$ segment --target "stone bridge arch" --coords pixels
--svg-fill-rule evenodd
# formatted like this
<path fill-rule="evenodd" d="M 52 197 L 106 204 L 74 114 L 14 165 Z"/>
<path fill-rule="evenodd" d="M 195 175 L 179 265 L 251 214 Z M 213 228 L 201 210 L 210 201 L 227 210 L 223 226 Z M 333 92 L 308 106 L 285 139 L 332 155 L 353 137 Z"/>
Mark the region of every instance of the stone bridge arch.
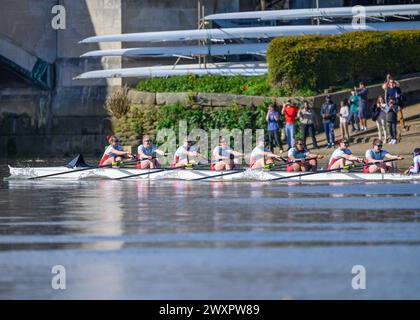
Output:
<path fill-rule="evenodd" d="M 4 35 L 0 34 L 0 64 L 21 76 L 31 83 L 43 89 L 52 89 L 54 85 L 54 75 L 53 64 L 47 62 L 13 42 L 13 40 Z"/>

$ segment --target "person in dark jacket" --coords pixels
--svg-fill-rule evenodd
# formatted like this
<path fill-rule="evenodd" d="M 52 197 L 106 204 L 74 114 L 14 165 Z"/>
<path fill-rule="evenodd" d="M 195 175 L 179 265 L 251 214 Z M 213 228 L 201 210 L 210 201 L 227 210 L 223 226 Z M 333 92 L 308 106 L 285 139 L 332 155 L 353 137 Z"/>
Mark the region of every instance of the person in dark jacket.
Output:
<path fill-rule="evenodd" d="M 335 103 L 331 100 L 331 96 L 327 94 L 325 103 L 321 106 L 321 118 L 322 116 L 324 130 L 327 142 L 327 148 L 329 148 L 333 147 L 335 143 L 334 130 L 334 125 L 336 117 L 337 112 L 337 108 Z"/>
<path fill-rule="evenodd" d="M 390 79 L 389 84 L 386 90 L 386 102 L 389 103 L 390 99 L 393 99 L 395 104 L 399 105 L 399 103 L 401 99 L 401 95 L 402 93 L 400 87 L 398 87 L 395 81 L 396 80 L 391 80 Z"/>
<path fill-rule="evenodd" d="M 280 152 L 283 152 L 283 148 L 280 135 L 279 133 L 280 127 L 280 114 L 279 112 L 275 110 L 275 107 L 273 103 L 268 106 L 268 110 L 266 116 L 269 144 L 271 152 L 274 152 L 274 147 L 275 143 L 280 149 Z"/>
<path fill-rule="evenodd" d="M 355 90 L 356 92 L 359 97 L 359 104 L 358 115 L 360 123 L 360 128 L 363 132 L 367 130 L 367 122 L 366 120 L 368 116 L 367 113 L 368 94 L 368 90 L 365 86 L 363 82 L 360 82 L 358 90 L 356 87 Z"/>
<path fill-rule="evenodd" d="M 394 99 L 390 98 L 388 104 L 387 122 L 388 124 L 389 132 L 391 140 L 390 140 L 389 144 L 396 144 L 397 142 L 397 121 L 398 105 L 396 104 Z"/>
<path fill-rule="evenodd" d="M 408 131 L 410 127 L 406 126 L 404 117 L 403 112 L 404 104 L 403 100 L 403 96 L 401 88 L 398 86 L 398 82 L 392 79 L 390 79 L 388 83 L 388 85 L 386 89 L 386 99 L 387 103 L 390 99 L 394 99 L 395 104 L 399 107 L 398 108 L 397 119 L 399 119 L 401 130 L 397 140 L 399 140 L 401 136 L 401 131 L 405 130 Z"/>

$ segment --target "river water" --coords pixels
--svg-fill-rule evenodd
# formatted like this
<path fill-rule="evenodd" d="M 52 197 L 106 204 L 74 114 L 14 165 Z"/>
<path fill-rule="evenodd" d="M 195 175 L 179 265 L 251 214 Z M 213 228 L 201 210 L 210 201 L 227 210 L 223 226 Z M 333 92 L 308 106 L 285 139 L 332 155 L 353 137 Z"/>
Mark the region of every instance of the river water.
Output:
<path fill-rule="evenodd" d="M 413 183 L 395 184 L 292 184 L 251 182 L 236 183 L 137 181 L 5 181 L 0 183 L 0 298 L 57 299 L 294 299 L 361 299 L 420 298 L 420 184 Z M 54 290 L 52 268 L 58 265 L 65 267 L 65 290 Z M 363 284 L 364 275 L 366 289 L 354 289 L 352 283 Z M 0 167 L 0 176 L 8 175 L 4 162 Z M 352 266 L 363 266 L 356 274 L 352 274 Z M 47 163 L 23 163 L 19 165 L 47 165 Z"/>

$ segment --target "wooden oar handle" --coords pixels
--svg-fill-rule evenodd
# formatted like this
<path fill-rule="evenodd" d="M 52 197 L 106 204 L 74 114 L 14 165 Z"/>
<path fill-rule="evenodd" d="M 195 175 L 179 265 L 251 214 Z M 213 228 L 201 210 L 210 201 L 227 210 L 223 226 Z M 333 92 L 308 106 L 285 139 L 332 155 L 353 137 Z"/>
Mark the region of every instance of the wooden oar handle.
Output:
<path fill-rule="evenodd" d="M 403 160 L 404 158 L 402 157 L 400 157 L 396 159 L 391 159 L 380 161 L 376 161 L 369 163 L 370 165 L 384 163 L 396 161 Z"/>

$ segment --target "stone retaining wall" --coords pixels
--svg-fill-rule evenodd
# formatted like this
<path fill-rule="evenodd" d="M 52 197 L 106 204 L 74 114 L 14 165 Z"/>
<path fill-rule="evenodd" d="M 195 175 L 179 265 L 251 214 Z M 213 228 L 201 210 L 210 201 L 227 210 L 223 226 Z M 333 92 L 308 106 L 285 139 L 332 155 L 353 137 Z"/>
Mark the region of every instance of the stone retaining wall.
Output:
<path fill-rule="evenodd" d="M 184 92 L 176 93 L 178 92 L 160 92 L 156 93 L 146 92 L 141 92 L 133 89 L 129 91 L 129 96 L 133 104 L 148 105 L 162 105 L 179 103 L 184 104 L 199 104 L 203 106 L 208 106 L 219 107 L 231 105 L 233 102 L 239 105 L 247 106 L 252 105 L 260 105 L 266 100 L 274 101 L 279 105 L 281 105 L 289 99 L 295 100 L 297 99 L 301 100 L 301 97 L 275 97 L 253 96 L 216 93 L 197 93 L 193 94 Z"/>
<path fill-rule="evenodd" d="M 327 94 L 323 94 L 310 97 L 272 97 L 254 96 L 214 93 L 189 93 L 183 92 L 179 93 L 167 92 L 160 92 L 156 93 L 146 92 L 141 92 L 134 89 L 129 91 L 129 97 L 134 104 L 147 105 L 161 105 L 178 103 L 185 104 L 199 104 L 205 106 L 210 106 L 219 107 L 228 106 L 233 103 L 245 106 L 262 104 L 266 100 L 275 101 L 278 106 L 282 105 L 289 99 L 296 103 L 303 100 L 307 100 L 311 104 L 318 114 L 321 106 L 324 102 Z M 415 76 L 399 80 L 401 88 L 407 99 L 406 104 L 416 103 L 420 101 L 420 76 Z M 368 107 L 370 113 L 370 106 L 374 103 L 378 96 L 384 94 L 381 84 L 368 86 Z M 350 96 L 350 89 L 341 91 L 330 93 L 332 99 L 338 106 L 340 101 Z M 317 117 L 316 126 L 320 131 L 322 128 L 322 122 L 320 116 Z"/>
<path fill-rule="evenodd" d="M 266 100 L 274 101 L 280 106 L 288 100 L 297 101 L 307 100 L 315 109 L 319 109 L 325 100 L 326 94 L 309 97 L 273 97 L 255 96 L 215 93 L 204 93 L 168 92 L 160 92 L 156 93 L 148 92 L 141 92 L 134 89 L 129 91 L 129 96 L 134 104 L 147 105 L 158 105 L 173 104 L 178 102 L 182 104 L 189 104 L 193 103 L 205 106 L 227 106 L 234 102 L 239 105 L 249 106 L 250 105 L 260 105 Z M 399 80 L 403 92 L 406 96 L 409 103 L 416 102 L 420 99 L 420 76 Z M 368 95 L 369 99 L 369 105 L 373 104 L 377 97 L 384 94 L 381 84 L 377 84 L 366 87 L 369 89 Z M 330 93 L 332 100 L 338 104 L 340 100 L 348 98 L 350 94 L 350 90 L 337 91 L 339 92 Z"/>

